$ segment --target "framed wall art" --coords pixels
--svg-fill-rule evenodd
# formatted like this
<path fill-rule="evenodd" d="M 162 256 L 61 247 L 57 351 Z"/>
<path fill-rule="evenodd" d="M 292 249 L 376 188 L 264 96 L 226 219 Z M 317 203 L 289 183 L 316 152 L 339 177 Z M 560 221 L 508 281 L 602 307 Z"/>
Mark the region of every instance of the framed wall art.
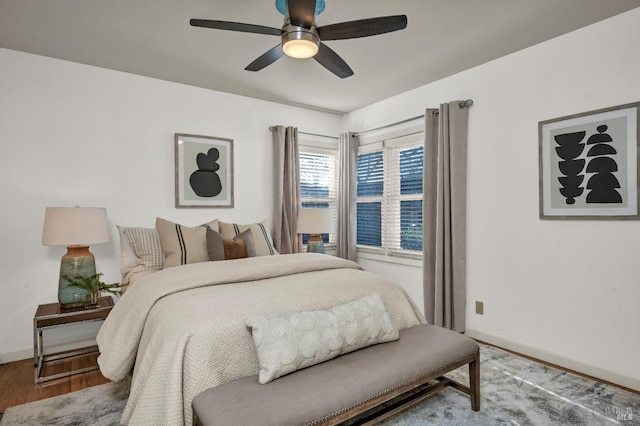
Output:
<path fill-rule="evenodd" d="M 175 208 L 206 207 L 233 207 L 233 139 L 175 133 Z"/>
<path fill-rule="evenodd" d="M 539 122 L 540 218 L 545 219 L 640 219 L 638 204 L 639 177 L 638 173 L 639 115 L 640 102 L 634 103 Z"/>

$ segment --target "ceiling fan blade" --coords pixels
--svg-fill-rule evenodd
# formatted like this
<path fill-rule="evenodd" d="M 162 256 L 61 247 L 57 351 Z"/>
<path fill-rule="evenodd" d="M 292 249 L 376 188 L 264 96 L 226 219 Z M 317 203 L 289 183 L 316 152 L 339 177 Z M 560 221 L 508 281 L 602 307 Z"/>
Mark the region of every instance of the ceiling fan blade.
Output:
<path fill-rule="evenodd" d="M 266 52 L 251 63 L 244 70 L 251 71 L 258 71 L 270 65 L 282 57 L 284 53 L 280 44 Z"/>
<path fill-rule="evenodd" d="M 315 17 L 316 0 L 287 0 L 289 16 L 292 25 L 302 27 L 309 29 L 313 24 Z"/>
<path fill-rule="evenodd" d="M 280 36 L 283 30 L 276 28 L 263 26 L 250 24 L 224 21 L 199 19 L 191 19 L 190 23 L 192 26 L 216 29 L 251 33 L 273 35 Z"/>
<path fill-rule="evenodd" d="M 325 41 L 330 40 L 336 40 L 349 39 L 377 35 L 404 29 L 407 25 L 407 19 L 406 15 L 391 16 L 365 19 L 339 23 L 324 26 L 317 28 L 320 39 Z"/>
<path fill-rule="evenodd" d="M 334 74 L 341 78 L 345 78 L 355 74 L 344 60 L 340 56 L 327 46 L 321 42 L 319 46 L 319 51 L 314 57 L 314 59 Z"/>

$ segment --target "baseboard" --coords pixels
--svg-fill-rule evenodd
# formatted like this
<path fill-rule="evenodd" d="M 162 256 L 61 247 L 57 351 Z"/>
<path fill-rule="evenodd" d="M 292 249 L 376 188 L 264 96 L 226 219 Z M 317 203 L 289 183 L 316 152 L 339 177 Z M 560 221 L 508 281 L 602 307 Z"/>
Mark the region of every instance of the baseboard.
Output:
<path fill-rule="evenodd" d="M 66 343 L 54 345 L 47 345 L 45 349 L 45 354 L 50 354 L 89 346 L 96 345 L 95 339 L 86 339 L 88 340 L 76 341 L 70 343 Z M 0 354 L 0 364 L 2 364 L 34 358 L 34 353 L 32 348 L 18 351 Z"/>
<path fill-rule="evenodd" d="M 640 380 L 632 378 L 613 372 L 592 366 L 533 347 L 513 342 L 505 339 L 467 328 L 465 334 L 473 338 L 487 343 L 511 351 L 576 372 L 585 375 L 629 389 L 640 393 Z"/>

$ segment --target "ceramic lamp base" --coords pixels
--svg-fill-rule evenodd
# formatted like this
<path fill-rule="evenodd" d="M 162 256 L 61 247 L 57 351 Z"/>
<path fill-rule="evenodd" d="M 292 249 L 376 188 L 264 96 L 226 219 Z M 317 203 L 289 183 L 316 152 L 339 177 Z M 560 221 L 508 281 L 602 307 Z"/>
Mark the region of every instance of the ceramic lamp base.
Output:
<path fill-rule="evenodd" d="M 324 247 L 324 243 L 319 234 L 312 234 L 307 244 L 307 252 L 320 253 L 325 253 Z"/>
<path fill-rule="evenodd" d="M 58 289 L 58 300 L 62 307 L 66 309 L 85 306 L 91 302 L 91 291 L 69 285 L 69 283 L 63 276 L 67 276 L 72 278 L 78 276 L 88 277 L 96 275 L 95 259 L 88 246 L 68 246 L 66 254 L 62 257 L 60 271 L 60 275 Z"/>

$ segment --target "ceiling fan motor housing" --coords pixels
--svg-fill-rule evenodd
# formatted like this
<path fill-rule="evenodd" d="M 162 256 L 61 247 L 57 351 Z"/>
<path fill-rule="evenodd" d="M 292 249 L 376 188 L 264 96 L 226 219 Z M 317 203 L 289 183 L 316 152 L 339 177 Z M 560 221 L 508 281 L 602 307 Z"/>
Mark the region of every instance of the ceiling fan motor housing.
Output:
<path fill-rule="evenodd" d="M 283 50 L 286 55 L 295 58 L 308 58 L 313 56 L 318 52 L 320 40 L 315 24 L 310 27 L 312 28 L 306 28 L 293 25 L 289 22 L 286 22 L 282 29 L 282 35 L 281 37 Z"/>

